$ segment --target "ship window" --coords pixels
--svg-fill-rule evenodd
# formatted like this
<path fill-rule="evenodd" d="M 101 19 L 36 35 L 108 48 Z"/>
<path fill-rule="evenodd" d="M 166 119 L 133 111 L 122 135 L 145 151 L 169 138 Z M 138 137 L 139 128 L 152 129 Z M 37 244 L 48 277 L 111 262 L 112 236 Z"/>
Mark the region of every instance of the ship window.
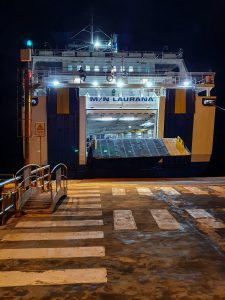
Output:
<path fill-rule="evenodd" d="M 121 66 L 120 69 L 121 72 L 125 71 L 125 66 Z"/>
<path fill-rule="evenodd" d="M 129 66 L 129 67 L 128 71 L 131 72 L 133 72 L 133 66 Z"/>
<path fill-rule="evenodd" d="M 179 66 L 176 64 L 155 64 L 155 71 L 158 73 L 173 72 L 179 72 Z"/>
<path fill-rule="evenodd" d="M 81 67 L 81 65 L 77 65 L 77 71 L 79 71 Z"/>
<path fill-rule="evenodd" d="M 94 66 L 94 70 L 95 72 L 99 72 L 99 66 Z"/>
<path fill-rule="evenodd" d="M 116 72 L 116 66 L 113 66 L 113 71 Z"/>
<path fill-rule="evenodd" d="M 103 71 L 106 72 L 108 71 L 108 66 L 103 66 Z"/>
<path fill-rule="evenodd" d="M 68 65 L 67 69 L 68 67 L 68 71 L 72 71 L 73 70 L 73 66 L 72 65 Z"/>
<path fill-rule="evenodd" d="M 87 65 L 85 68 L 86 71 L 90 71 L 90 66 Z"/>

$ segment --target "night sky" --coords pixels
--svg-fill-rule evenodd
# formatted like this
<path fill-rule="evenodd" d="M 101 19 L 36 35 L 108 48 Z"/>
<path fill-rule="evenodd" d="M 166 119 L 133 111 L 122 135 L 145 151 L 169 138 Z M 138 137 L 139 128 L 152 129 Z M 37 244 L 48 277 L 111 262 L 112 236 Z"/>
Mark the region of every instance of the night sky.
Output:
<path fill-rule="evenodd" d="M 33 39 L 35 49 L 43 47 L 44 42 L 48 42 L 53 48 L 63 48 L 69 41 L 70 36 L 89 24 L 91 11 L 94 15 L 94 23 L 105 31 L 109 35 L 115 32 L 119 34 L 119 49 L 124 50 L 144 50 L 149 51 L 156 50 L 161 51 L 166 44 L 171 52 L 182 48 L 184 52 L 184 58 L 189 71 L 206 71 L 211 70 L 217 72 L 215 92 L 218 98 L 218 105 L 225 107 L 225 0 L 204 1 L 200 0 L 164 0 L 141 0 L 137 1 L 117 0 L 111 1 L 107 0 L 97 1 L 65 1 L 9 1 L 1 0 L 0 5 L 1 76 L 0 113 L 0 124 L 1 128 L 0 135 L 0 172 L 13 172 L 23 165 L 22 156 L 21 140 L 16 137 L 17 128 L 16 121 L 16 71 L 18 67 L 19 49 L 24 47 L 24 43 L 27 38 Z M 214 152 L 208 175 L 225 175 L 225 112 L 217 110 Z"/>

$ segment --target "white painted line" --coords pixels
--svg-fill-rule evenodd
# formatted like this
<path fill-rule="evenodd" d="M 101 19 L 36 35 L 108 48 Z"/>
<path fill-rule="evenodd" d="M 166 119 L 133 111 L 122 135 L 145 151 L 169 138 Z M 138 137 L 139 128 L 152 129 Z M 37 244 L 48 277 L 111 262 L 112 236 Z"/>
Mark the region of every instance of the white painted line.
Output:
<path fill-rule="evenodd" d="M 87 194 L 82 194 L 72 193 L 68 193 L 67 196 L 70 197 L 82 198 L 89 197 L 100 197 L 100 194 L 96 194 L 98 193 L 94 194 L 93 193 Z"/>
<path fill-rule="evenodd" d="M 131 210 L 115 210 L 113 211 L 114 221 L 114 230 L 132 230 L 137 229 L 137 227 Z"/>
<path fill-rule="evenodd" d="M 181 226 L 176 220 L 168 211 L 167 209 L 150 209 L 150 211 L 159 228 L 165 230 L 174 230 L 183 228 Z"/>
<path fill-rule="evenodd" d="M 209 193 L 206 191 L 204 191 L 196 187 L 188 186 L 183 187 L 188 190 L 194 194 L 198 195 L 199 194 L 205 195 Z"/>
<path fill-rule="evenodd" d="M 101 246 L 97 246 L 95 247 L 74 247 L 52 248 L 34 248 L 12 249 L 0 249 L 0 260 L 9 259 L 32 259 L 65 258 L 88 257 L 100 257 L 105 256 L 105 247 Z"/>
<path fill-rule="evenodd" d="M 203 219 L 199 218 L 201 219 L 197 219 L 197 223 L 198 222 L 207 226 L 211 228 L 219 229 L 221 228 L 225 228 L 225 224 L 224 223 L 213 218 L 201 218 Z"/>
<path fill-rule="evenodd" d="M 203 209 L 186 209 L 186 210 L 192 217 L 196 219 L 199 218 L 213 218 L 213 216 L 209 213 Z"/>
<path fill-rule="evenodd" d="M 100 193 L 100 190 L 92 190 L 88 189 L 90 190 L 86 189 L 71 189 L 71 188 L 66 192 L 71 193 L 78 193 L 76 194 L 81 193 L 81 194 L 90 193 L 95 193 L 93 194 L 97 193 Z"/>
<path fill-rule="evenodd" d="M 121 188 L 112 188 L 112 195 L 126 195 L 126 193 L 125 189 Z"/>
<path fill-rule="evenodd" d="M 101 204 L 79 204 L 73 203 L 69 203 L 67 204 L 63 204 L 59 206 L 58 210 L 70 209 L 77 208 L 88 208 L 101 209 Z"/>
<path fill-rule="evenodd" d="M 180 193 L 173 188 L 171 187 L 161 187 L 160 189 L 166 194 L 170 196 L 176 195 L 180 195 Z"/>
<path fill-rule="evenodd" d="M 73 217 L 72 216 L 76 217 L 83 216 L 102 216 L 102 211 L 90 211 L 87 210 L 83 211 L 74 212 L 70 211 L 57 211 L 53 213 L 53 216 L 69 216 Z"/>
<path fill-rule="evenodd" d="M 103 221 L 101 220 L 66 220 L 64 221 L 26 221 L 20 222 L 14 227 L 19 228 L 26 228 L 45 227 L 63 227 L 82 226 L 101 226 L 103 225 Z"/>
<path fill-rule="evenodd" d="M 139 195 L 153 196 L 153 195 L 152 191 L 148 188 L 136 188 L 138 192 Z"/>
<path fill-rule="evenodd" d="M 70 197 L 67 201 L 66 203 L 84 203 L 97 202 L 101 202 L 101 199 L 99 198 L 93 198 L 83 199 L 79 199 L 72 197 Z"/>
<path fill-rule="evenodd" d="M 219 186 L 209 186 L 209 188 L 219 193 L 225 194 L 225 189 Z"/>
<path fill-rule="evenodd" d="M 28 286 L 37 285 L 57 285 L 89 283 L 107 283 L 107 270 L 104 268 L 94 268 L 92 269 L 77 269 L 55 270 L 51 270 L 40 272 L 30 272 L 10 271 L 6 271 L 0 272 L 0 287 Z"/>
<path fill-rule="evenodd" d="M 14 233 L 6 234 L 2 239 L 2 241 L 34 241 L 39 240 L 37 241 L 52 240 L 74 240 L 93 239 L 97 239 L 104 238 L 104 233 L 101 231 L 83 231 L 81 232 L 48 232 L 42 233 L 44 232 L 38 233 Z"/>

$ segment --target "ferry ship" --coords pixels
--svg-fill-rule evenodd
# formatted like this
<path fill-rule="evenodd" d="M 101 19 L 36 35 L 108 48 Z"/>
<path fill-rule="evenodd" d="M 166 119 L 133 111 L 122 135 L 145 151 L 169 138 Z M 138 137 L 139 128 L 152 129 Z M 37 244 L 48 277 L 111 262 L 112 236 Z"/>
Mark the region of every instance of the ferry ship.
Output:
<path fill-rule="evenodd" d="M 120 176 L 164 176 L 191 176 L 200 175 L 210 160 L 213 144 L 215 113 L 215 98 L 209 94 L 214 86 L 214 72 L 189 72 L 186 67 L 181 48 L 177 52 L 159 51 L 123 51 L 118 48 L 117 35 L 109 36 L 91 23 L 72 38 L 66 49 L 37 49 L 29 48 L 21 50 L 21 56 L 22 66 L 20 75 L 21 81 L 20 106 L 22 135 L 24 139 L 25 158 L 27 163 L 55 165 L 60 162 L 64 163 L 68 166 L 71 177 Z M 78 40 L 79 35 L 85 33 L 90 34 L 90 41 L 84 44 Z"/>

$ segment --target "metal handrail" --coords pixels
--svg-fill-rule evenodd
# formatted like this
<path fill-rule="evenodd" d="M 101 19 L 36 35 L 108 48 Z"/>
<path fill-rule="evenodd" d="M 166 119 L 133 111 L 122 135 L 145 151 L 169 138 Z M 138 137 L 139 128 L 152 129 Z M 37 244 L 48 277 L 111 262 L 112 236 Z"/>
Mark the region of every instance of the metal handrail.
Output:
<path fill-rule="evenodd" d="M 61 187 L 61 182 L 63 182 L 63 189 L 64 187 L 67 191 L 67 181 L 68 169 L 66 165 L 62 163 L 59 163 L 52 169 L 51 174 L 51 195 L 53 199 L 53 193 L 54 193 L 52 185 L 52 179 L 54 172 L 56 177 L 57 175 L 56 174 L 57 170 L 61 169 L 60 177 L 60 182 L 58 183 L 57 180 L 59 180 L 59 179 L 56 178 L 55 191 L 56 194 L 57 192 L 58 184 L 59 184 L 61 189 L 62 185 Z"/>

